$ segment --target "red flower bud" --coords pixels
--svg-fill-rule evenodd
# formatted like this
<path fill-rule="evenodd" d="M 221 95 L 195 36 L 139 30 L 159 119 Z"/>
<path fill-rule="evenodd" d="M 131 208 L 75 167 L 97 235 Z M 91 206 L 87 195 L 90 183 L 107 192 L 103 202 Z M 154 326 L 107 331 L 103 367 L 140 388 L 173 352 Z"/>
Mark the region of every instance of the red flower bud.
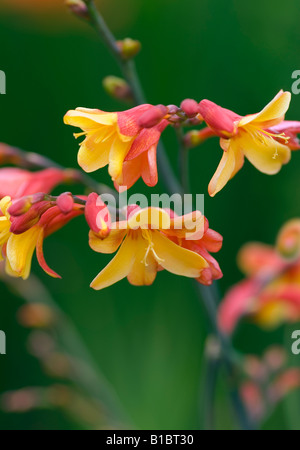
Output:
<path fill-rule="evenodd" d="M 181 108 L 177 108 L 179 107 L 175 105 L 168 105 L 168 108 L 167 106 L 169 114 L 174 115 L 172 114 L 177 114 L 180 109 Z"/>
<path fill-rule="evenodd" d="M 141 116 L 138 120 L 138 125 L 143 128 L 151 128 L 159 124 L 168 113 L 168 108 L 163 105 L 159 105 L 151 107 L 148 111 L 147 111 L 141 115 Z"/>
<path fill-rule="evenodd" d="M 74 200 L 71 194 L 72 193 L 64 193 L 58 196 L 56 203 L 60 210 L 63 214 L 67 214 L 71 212 L 73 209 L 74 204 Z"/>
<path fill-rule="evenodd" d="M 111 220 L 109 211 L 106 204 L 102 200 L 100 196 L 96 193 L 91 193 L 88 197 L 85 208 L 85 216 L 88 224 L 92 231 L 100 235 L 101 238 L 105 238 L 109 234 L 111 226 Z"/>
<path fill-rule="evenodd" d="M 34 205 L 32 205 L 30 209 L 24 214 L 17 216 L 19 217 L 12 218 L 12 224 L 10 228 L 10 231 L 15 234 L 21 234 L 28 230 L 32 227 L 38 223 L 41 217 L 47 210 L 53 206 L 52 202 L 47 201 L 43 201 Z"/>
<path fill-rule="evenodd" d="M 199 111 L 199 107 L 198 103 L 194 100 L 190 99 L 185 99 L 181 104 L 181 110 L 185 113 L 187 117 L 191 118 L 196 116 L 197 115 Z"/>
<path fill-rule="evenodd" d="M 45 193 L 38 193 L 33 195 L 27 196 L 25 196 L 17 200 L 13 201 L 11 206 L 9 207 L 8 212 L 11 216 L 19 216 L 24 214 L 31 208 L 33 204 L 38 203 L 43 201 L 45 197 Z"/>

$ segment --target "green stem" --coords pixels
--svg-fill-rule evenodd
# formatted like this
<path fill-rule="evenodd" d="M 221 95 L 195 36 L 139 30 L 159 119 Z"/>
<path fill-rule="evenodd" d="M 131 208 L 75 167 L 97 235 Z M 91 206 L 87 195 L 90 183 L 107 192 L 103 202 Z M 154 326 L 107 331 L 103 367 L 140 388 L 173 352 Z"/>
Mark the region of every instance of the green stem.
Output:
<path fill-rule="evenodd" d="M 108 27 L 103 18 L 97 9 L 93 0 L 85 0 L 93 25 L 103 42 L 114 56 L 122 72 L 132 91 L 133 97 L 137 105 L 146 103 L 146 99 L 136 70 L 135 64 L 133 60 L 124 60 L 121 55 L 114 36 Z M 163 144 L 160 142 L 158 146 L 158 152 L 157 156 L 159 169 L 162 180 L 172 188 L 172 192 L 183 194 L 182 188 L 175 175 L 168 158 Z"/>
<path fill-rule="evenodd" d="M 230 396 L 235 414 L 240 426 L 244 430 L 253 430 L 254 425 L 248 415 L 239 393 L 238 384 L 238 377 L 239 373 L 237 359 L 230 340 L 228 337 L 223 334 L 219 328 L 217 320 L 217 306 L 218 302 L 216 298 L 216 290 L 214 285 L 209 287 L 197 283 L 197 287 L 207 312 L 210 319 L 212 330 L 218 339 L 221 347 L 221 359 L 226 370 Z"/>
<path fill-rule="evenodd" d="M 203 396 L 204 396 L 204 408 L 205 412 L 204 421 L 204 430 L 215 430 L 215 407 L 214 409 L 215 401 L 216 387 L 220 365 L 220 360 L 215 358 L 208 355 L 207 360 L 206 367 L 206 371 L 205 388 Z"/>
<path fill-rule="evenodd" d="M 191 192 L 189 179 L 189 150 L 185 147 L 183 139 L 184 137 L 183 130 L 181 126 L 177 126 L 179 127 L 175 128 L 176 133 L 178 142 L 179 154 L 178 162 L 181 184 L 184 193 L 189 193 Z"/>

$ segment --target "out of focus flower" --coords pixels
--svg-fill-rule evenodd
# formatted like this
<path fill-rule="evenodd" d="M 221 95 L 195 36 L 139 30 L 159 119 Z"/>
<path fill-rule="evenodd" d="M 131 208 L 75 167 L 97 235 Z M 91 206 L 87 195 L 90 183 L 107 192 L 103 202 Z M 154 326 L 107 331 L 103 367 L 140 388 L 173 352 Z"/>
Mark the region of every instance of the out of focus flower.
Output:
<path fill-rule="evenodd" d="M 267 418 L 272 412 L 275 406 L 287 395 L 300 387 L 300 368 L 287 367 L 287 356 L 285 348 L 274 346 L 267 349 L 262 357 L 246 355 L 244 365 L 244 373 L 247 379 L 242 382 L 240 390 L 241 395 L 250 416 L 257 425 Z"/>
<path fill-rule="evenodd" d="M 206 127 L 200 130 L 192 130 L 186 133 L 184 137 L 184 144 L 186 148 L 193 148 L 198 146 L 204 142 L 206 140 L 211 137 L 215 136 L 215 135 L 214 131 L 210 128 Z"/>
<path fill-rule="evenodd" d="M 295 136 L 300 124 L 293 121 L 292 127 L 290 122 L 284 122 L 284 117 L 289 107 L 291 96 L 289 92 L 280 91 L 277 95 L 260 113 L 249 115 L 243 117 L 229 110 L 223 108 L 208 100 L 201 101 L 199 105 L 199 112 L 207 124 L 220 138 L 220 144 L 224 152 L 220 163 L 216 172 L 209 185 L 209 194 L 212 196 L 216 195 L 227 183 L 243 166 L 245 156 L 259 171 L 270 175 L 278 173 L 283 165 L 289 162 L 291 155 L 289 144 L 290 139 L 292 136 L 292 142 L 291 146 L 295 148 Z"/>
<path fill-rule="evenodd" d="M 245 381 L 241 386 L 240 391 L 241 397 L 245 405 L 249 415 L 254 422 L 258 422 L 262 419 L 266 412 L 266 408 L 264 402 L 264 397 L 261 391 L 259 386 L 254 382 L 250 381 Z"/>
<path fill-rule="evenodd" d="M 220 307 L 219 314 L 219 320 L 220 326 L 224 332 L 229 334 L 233 332 L 239 320 L 245 315 L 249 316 L 259 325 L 268 328 L 277 326 L 285 322 L 297 322 L 300 318 L 300 259 L 298 251 L 300 229 L 298 220 L 292 220 L 285 225 L 279 235 L 277 249 L 263 244 L 248 244 L 242 248 L 238 258 L 239 266 L 248 278 L 234 286 L 226 295 Z"/>
<path fill-rule="evenodd" d="M 25 0 L 27 1 L 22 0 L 2 0 L 3 7 L 8 7 L 11 9 L 18 9 L 26 11 L 31 11 L 35 13 L 45 11 L 55 11 L 62 9 L 63 1 L 64 0 Z"/>
<path fill-rule="evenodd" d="M 0 248 L 2 257 L 6 260 L 6 264 L 5 268 L 7 273 L 12 276 L 27 279 L 30 273 L 32 257 L 35 249 L 39 264 L 47 274 L 53 277 L 60 278 L 47 264 L 44 258 L 43 249 L 43 245 L 44 239 L 65 225 L 73 218 L 84 213 L 84 207 L 81 205 L 74 204 L 73 210 L 67 214 L 62 213 L 58 206 L 54 205 L 50 202 L 43 202 L 32 207 L 33 215 L 31 215 L 31 209 L 23 215 L 16 217 L 10 215 L 9 210 L 11 203 L 10 197 L 4 197 L 0 202 L 0 210 L 2 214 L 0 217 Z"/>
<path fill-rule="evenodd" d="M 51 326 L 55 321 L 55 314 L 53 310 L 48 306 L 44 304 L 40 303 L 30 303 L 32 304 L 27 304 L 21 307 L 18 312 L 18 319 L 21 324 L 26 327 L 33 328 L 45 328 Z"/>
<path fill-rule="evenodd" d="M 67 181 L 66 172 L 62 170 L 54 168 L 45 169 L 37 172 L 32 172 L 18 168 L 7 167 L 9 168 L 0 168 L 0 199 L 6 196 L 10 196 L 12 199 L 34 194 L 38 192 L 43 192 L 48 193 L 54 189 L 58 185 Z"/>
<path fill-rule="evenodd" d="M 115 183 L 116 187 L 131 187 L 141 176 L 147 185 L 154 186 L 157 182 L 156 148 L 162 132 L 169 123 L 164 118 L 168 111 L 166 107 L 157 107 L 145 104 L 123 112 L 108 113 L 100 110 L 81 108 L 68 112 L 64 118 L 65 123 L 81 128 L 84 132 L 75 134 L 76 137 L 85 136 L 84 140 L 80 145 L 78 156 L 78 164 L 87 172 L 92 172 L 108 165 L 109 173 Z M 152 120 L 153 125 L 148 126 Z"/>
<path fill-rule="evenodd" d="M 189 215 L 181 217 L 171 217 L 168 211 L 157 208 L 151 208 L 141 209 L 137 206 L 129 209 L 127 220 L 113 224 L 108 238 L 102 239 L 91 230 L 90 235 L 90 245 L 93 250 L 102 253 L 113 253 L 119 248 L 117 255 L 112 260 L 91 283 L 92 288 L 99 290 L 109 286 L 126 277 L 130 283 L 137 286 L 144 285 L 150 285 L 154 282 L 158 270 L 165 269 L 170 272 L 179 275 L 197 279 L 201 279 L 201 273 L 210 266 L 204 257 L 194 251 L 182 247 L 174 242 L 173 238 L 182 239 L 189 238 L 197 240 L 203 235 L 204 223 L 204 216 L 199 212 L 195 212 Z"/>

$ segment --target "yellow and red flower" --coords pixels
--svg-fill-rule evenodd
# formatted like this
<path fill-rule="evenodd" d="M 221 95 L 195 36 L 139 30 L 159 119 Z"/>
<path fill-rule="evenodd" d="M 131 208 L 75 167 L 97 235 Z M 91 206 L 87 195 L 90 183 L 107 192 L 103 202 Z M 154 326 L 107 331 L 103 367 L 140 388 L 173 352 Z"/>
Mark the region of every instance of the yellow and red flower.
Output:
<path fill-rule="evenodd" d="M 80 147 L 78 155 L 78 164 L 87 172 L 93 172 L 108 165 L 109 173 L 115 183 L 116 188 L 125 187 L 130 188 L 141 176 L 147 185 L 154 186 L 157 182 L 156 148 L 162 132 L 169 123 L 163 118 L 167 113 L 167 108 L 144 104 L 126 111 L 110 113 L 95 109 L 78 108 L 67 113 L 64 118 L 65 123 L 83 129 L 82 133 L 75 134 L 75 137 L 86 136 Z M 149 122 L 153 121 L 153 126 L 148 126 Z"/>
<path fill-rule="evenodd" d="M 164 269 L 175 274 L 200 280 L 204 270 L 211 270 L 211 262 L 206 259 L 207 254 L 202 250 L 193 251 L 180 245 L 184 239 L 195 240 L 197 244 L 205 232 L 205 218 L 199 211 L 180 217 L 175 217 L 166 210 L 158 208 L 149 208 L 141 209 L 135 205 L 135 207 L 128 207 L 128 219 L 112 224 L 110 233 L 107 238 L 101 239 L 97 233 L 90 231 L 90 245 L 93 250 L 102 253 L 112 253 L 120 249 L 113 259 L 98 275 L 91 284 L 92 288 L 99 290 L 109 286 L 126 277 L 130 283 L 137 286 L 150 285 L 154 282 L 158 271 Z M 201 253 L 205 254 L 204 258 Z"/>
<path fill-rule="evenodd" d="M 43 192 L 48 193 L 54 189 L 58 185 L 66 181 L 66 172 L 62 170 L 54 168 L 50 168 L 35 172 L 32 172 L 18 168 L 8 167 L 0 169 L 0 199 L 6 196 L 12 197 L 12 199 L 34 194 L 38 192 Z"/>
<path fill-rule="evenodd" d="M 40 265 L 46 273 L 55 278 L 61 277 L 51 269 L 50 269 L 45 260 L 43 252 L 43 243 L 44 239 L 65 225 L 73 218 L 84 213 L 84 206 L 75 203 L 71 212 L 63 214 L 58 206 L 52 205 L 51 202 L 41 202 L 33 206 L 33 215 L 30 210 L 23 215 L 16 217 L 12 217 L 8 211 L 12 204 L 11 198 L 7 196 L 0 201 L 0 208 L 2 215 L 0 218 L 0 257 L 5 259 L 5 268 L 7 273 L 12 276 L 27 279 L 30 273 L 33 253 L 35 249 L 37 258 Z"/>
<path fill-rule="evenodd" d="M 255 243 L 244 246 L 239 255 L 238 260 L 241 270 L 246 274 L 247 278 L 232 288 L 225 297 L 219 309 L 219 324 L 224 333 L 231 334 L 239 321 L 244 316 L 250 316 L 258 325 L 268 328 L 275 327 L 284 322 L 297 322 L 300 318 L 300 260 L 299 253 L 300 221 L 293 220 L 286 225 L 279 235 L 277 249 L 266 245 Z"/>
<path fill-rule="evenodd" d="M 242 383 L 240 389 L 241 396 L 249 415 L 255 423 L 261 422 L 267 415 L 269 416 L 276 405 L 287 395 L 300 387 L 300 369 L 297 367 L 292 367 L 288 366 L 288 355 L 284 348 L 277 346 L 272 346 L 267 349 L 261 358 L 254 355 L 246 355 L 243 366 L 245 379 Z"/>
<path fill-rule="evenodd" d="M 220 145 L 224 152 L 220 163 L 209 185 L 209 194 L 214 197 L 243 166 L 245 156 L 259 171 L 270 175 L 278 173 L 283 165 L 288 163 L 291 157 L 291 148 L 295 149 L 299 147 L 296 136 L 300 124 L 296 122 L 285 122 L 284 117 L 289 107 L 291 96 L 289 92 L 280 91 L 270 103 L 259 113 L 243 117 L 229 110 L 223 108 L 208 100 L 201 101 L 199 105 L 199 113 L 207 124 L 220 138 Z"/>

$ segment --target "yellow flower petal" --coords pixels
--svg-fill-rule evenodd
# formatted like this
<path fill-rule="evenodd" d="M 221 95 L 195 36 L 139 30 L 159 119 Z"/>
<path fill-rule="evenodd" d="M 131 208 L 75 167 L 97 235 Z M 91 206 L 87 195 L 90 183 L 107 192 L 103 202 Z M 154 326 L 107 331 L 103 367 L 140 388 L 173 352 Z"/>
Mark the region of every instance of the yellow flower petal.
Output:
<path fill-rule="evenodd" d="M 193 240 L 197 240 L 202 238 L 204 233 L 205 222 L 205 218 L 200 211 L 193 211 L 192 213 L 182 216 L 171 219 L 170 225 L 169 229 L 165 230 L 164 229 L 164 233 L 170 236 L 175 236 L 180 239 L 180 238 L 193 237 Z"/>
<path fill-rule="evenodd" d="M 242 153 L 238 145 L 235 138 L 228 140 L 221 140 L 221 146 L 227 150 L 223 154 L 222 158 L 218 167 L 209 185 L 208 189 L 210 196 L 214 197 L 241 168 L 244 162 L 244 158 Z"/>
<path fill-rule="evenodd" d="M 270 175 L 278 173 L 283 165 L 289 162 L 291 157 L 291 152 L 288 146 L 282 144 L 276 141 L 272 138 L 266 136 L 261 133 L 257 134 L 249 133 L 245 131 L 237 139 L 242 150 L 247 159 L 260 171 Z"/>
<path fill-rule="evenodd" d="M 110 149 L 109 158 L 109 173 L 113 181 L 116 181 L 119 185 L 123 185 L 122 174 L 123 164 L 126 156 L 130 148 L 133 139 L 128 142 L 124 142 L 120 139 L 118 135 L 117 135 L 114 140 Z"/>
<path fill-rule="evenodd" d="M 83 170 L 88 173 L 95 171 L 109 164 L 109 155 L 111 147 L 111 141 L 95 143 L 89 136 L 81 145 L 80 149 L 78 153 L 78 163 Z M 95 145 L 92 149 L 92 142 Z"/>
<path fill-rule="evenodd" d="M 254 320 L 263 327 L 270 328 L 274 328 L 284 322 L 288 317 L 289 307 L 287 303 L 283 301 L 273 300 L 275 301 L 270 301 L 259 309 L 259 310 L 254 316 Z"/>
<path fill-rule="evenodd" d="M 12 204 L 11 199 L 9 196 L 5 196 L 7 197 L 3 197 L 0 202 L 0 212 L 8 219 L 9 219 L 9 215 L 7 211 L 8 209 L 11 205 Z"/>
<path fill-rule="evenodd" d="M 156 277 L 158 268 L 158 264 L 152 252 L 150 250 L 147 255 L 149 244 L 141 235 L 137 238 L 136 247 L 135 260 L 131 269 L 128 275 L 128 281 L 133 285 L 138 286 L 151 285 L 154 281 Z"/>
<path fill-rule="evenodd" d="M 199 255 L 189 250 L 185 249 L 174 243 L 171 240 L 164 236 L 158 231 L 154 231 L 152 234 L 152 239 L 154 246 L 154 251 L 158 258 L 158 262 L 161 267 L 174 274 L 193 278 L 198 278 L 204 268 L 208 267 L 206 260 Z"/>
<path fill-rule="evenodd" d="M 64 123 L 70 125 L 78 127 L 83 129 L 87 131 L 92 130 L 99 127 L 99 125 L 116 125 L 118 118 L 116 113 L 107 113 L 99 110 L 84 108 L 78 108 L 75 110 L 68 111 L 64 118 Z"/>
<path fill-rule="evenodd" d="M 275 97 L 260 113 L 244 117 L 239 123 L 239 127 L 252 123 L 254 125 L 263 124 L 268 121 L 268 126 L 275 125 L 283 120 L 284 116 L 288 109 L 290 104 L 291 98 L 290 92 L 284 92 L 281 90 Z"/>
<path fill-rule="evenodd" d="M 127 237 L 124 241 L 115 257 L 111 261 L 99 274 L 92 282 L 90 286 L 96 290 L 100 290 L 113 284 L 119 281 L 128 276 L 130 272 L 134 262 L 135 258 L 136 246 L 134 245 L 135 241 Z"/>
<path fill-rule="evenodd" d="M 90 230 L 89 237 L 89 244 L 92 249 L 97 252 L 102 253 L 108 254 L 113 253 L 118 249 L 122 242 L 128 230 L 110 230 L 109 234 L 106 238 L 102 239 L 97 236 L 97 234 Z"/>
<path fill-rule="evenodd" d="M 138 228 L 145 229 L 169 229 L 171 221 L 169 214 L 164 210 L 160 208 L 151 207 L 139 210 L 130 217 L 128 221 L 128 227 L 133 230 Z"/>
<path fill-rule="evenodd" d="M 23 279 L 27 279 L 30 273 L 32 258 L 41 229 L 37 225 L 24 233 L 17 235 L 11 234 L 8 240 L 6 249 L 8 262 L 11 269 L 15 276 L 22 277 Z"/>

